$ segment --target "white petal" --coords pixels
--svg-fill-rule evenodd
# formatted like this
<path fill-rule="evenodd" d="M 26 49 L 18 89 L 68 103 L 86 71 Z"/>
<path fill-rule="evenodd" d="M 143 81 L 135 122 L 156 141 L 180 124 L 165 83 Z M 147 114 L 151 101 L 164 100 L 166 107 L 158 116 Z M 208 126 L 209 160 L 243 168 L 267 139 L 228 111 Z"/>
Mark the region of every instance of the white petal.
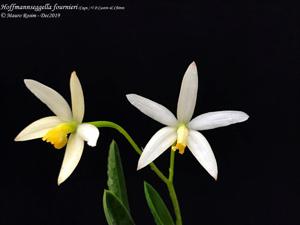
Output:
<path fill-rule="evenodd" d="M 200 115 L 194 118 L 189 124 L 189 128 L 196 130 L 205 130 L 212 129 L 220 127 L 227 126 L 232 124 L 241 122 L 246 121 L 249 117 L 247 114 L 241 111 L 218 111 L 214 112 L 211 112 L 203 114 Z"/>
<path fill-rule="evenodd" d="M 15 139 L 15 141 L 25 141 L 43 137 L 49 130 L 61 123 L 62 123 L 62 120 L 55 116 L 49 116 L 51 117 L 46 117 L 33 122 L 25 128 L 19 133 Z"/>
<path fill-rule="evenodd" d="M 166 107 L 153 101 L 138 95 L 134 94 L 127 94 L 126 96 L 129 102 L 138 109 L 145 114 L 155 120 L 165 125 L 170 126 L 176 126 L 177 122 L 177 120 L 173 113 L 169 111 Z"/>
<path fill-rule="evenodd" d="M 51 88 L 37 81 L 29 79 L 25 79 L 24 81 L 27 88 L 38 98 L 51 109 L 52 112 L 60 118 L 65 121 L 69 121 L 72 120 L 72 113 L 70 108 L 68 104 L 64 98 L 57 92 Z"/>
<path fill-rule="evenodd" d="M 217 179 L 218 172 L 217 163 L 213 152 L 208 142 L 204 136 L 200 133 L 196 131 L 192 130 L 190 130 L 188 139 L 188 143 L 187 145 L 190 150 L 199 162 L 214 179 Z"/>
<path fill-rule="evenodd" d="M 70 85 L 71 93 L 72 107 L 73 117 L 76 121 L 81 123 L 83 119 L 84 115 L 84 111 L 85 107 L 84 102 L 84 97 L 82 89 L 82 87 L 78 78 L 75 71 L 71 73 Z"/>
<path fill-rule="evenodd" d="M 95 147 L 96 146 L 99 135 L 99 131 L 98 128 L 93 125 L 85 123 L 79 125 L 76 132 L 77 132 L 80 137 L 84 140 L 87 141 L 87 144 L 93 147 Z"/>
<path fill-rule="evenodd" d="M 182 81 L 181 88 L 178 101 L 177 110 L 177 117 L 180 122 L 182 122 L 186 123 L 190 121 L 194 112 L 194 109 L 196 104 L 198 85 L 198 79 L 197 68 L 195 62 L 192 62 L 186 71 Z"/>
<path fill-rule="evenodd" d="M 63 162 L 60 171 L 58 179 L 58 185 L 59 185 L 67 179 L 72 173 L 78 164 L 82 155 L 84 146 L 84 141 L 78 134 L 74 133 L 69 136 L 69 138 L 65 152 Z"/>
<path fill-rule="evenodd" d="M 145 147 L 140 157 L 138 164 L 138 170 L 146 166 L 152 162 L 176 141 L 177 136 L 176 129 L 171 127 L 164 127 L 154 134 L 150 140 Z"/>

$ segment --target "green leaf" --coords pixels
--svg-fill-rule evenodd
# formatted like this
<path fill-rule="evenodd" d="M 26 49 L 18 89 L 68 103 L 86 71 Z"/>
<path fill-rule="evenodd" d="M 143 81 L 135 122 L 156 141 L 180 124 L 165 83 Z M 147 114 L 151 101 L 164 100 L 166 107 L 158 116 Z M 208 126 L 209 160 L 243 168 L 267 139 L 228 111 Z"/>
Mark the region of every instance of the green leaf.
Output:
<path fill-rule="evenodd" d="M 103 203 L 104 213 L 107 221 L 109 225 L 134 225 L 134 222 L 130 214 L 120 200 L 115 194 L 108 190 L 104 190 L 103 199 Z"/>
<path fill-rule="evenodd" d="M 113 140 L 110 145 L 109 151 L 108 162 L 108 172 L 107 170 L 108 175 L 107 186 L 108 184 L 108 189 L 117 196 L 128 211 L 130 211 L 128 201 L 127 192 L 124 175 L 119 149 L 115 141 Z"/>
<path fill-rule="evenodd" d="M 169 211 L 166 205 L 162 199 L 159 194 L 151 185 L 146 182 L 144 182 L 144 190 L 147 202 L 151 212 L 157 225 L 175 225 L 175 224 Z"/>

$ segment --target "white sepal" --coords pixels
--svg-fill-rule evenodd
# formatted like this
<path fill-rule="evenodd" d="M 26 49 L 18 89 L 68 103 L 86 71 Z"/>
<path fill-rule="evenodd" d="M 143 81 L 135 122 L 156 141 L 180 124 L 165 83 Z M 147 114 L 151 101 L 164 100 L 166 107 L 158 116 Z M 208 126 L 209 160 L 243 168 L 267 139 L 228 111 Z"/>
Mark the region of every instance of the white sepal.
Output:
<path fill-rule="evenodd" d="M 197 68 L 195 62 L 192 62 L 187 69 L 184 76 L 182 81 L 181 88 L 178 100 L 177 109 L 177 118 L 179 122 L 181 122 L 186 123 L 190 121 L 194 112 L 195 107 L 196 103 L 198 86 L 198 79 Z"/>
<path fill-rule="evenodd" d="M 216 180 L 217 180 L 218 170 L 217 163 L 213 152 L 208 142 L 204 136 L 200 133 L 198 131 L 190 130 L 188 140 L 187 146 L 198 161 L 212 177 Z"/>
<path fill-rule="evenodd" d="M 232 111 L 226 110 L 228 111 L 222 111 L 210 112 L 202 114 L 196 117 L 189 123 L 189 127 L 190 129 L 199 130 L 205 130 L 212 129 L 220 127 L 222 127 L 237 123 L 246 121 L 249 117 L 247 114 L 241 111 Z"/>
<path fill-rule="evenodd" d="M 49 130 L 63 122 L 56 116 L 51 116 L 49 117 L 45 117 L 35 121 L 27 126 L 18 134 L 14 140 L 17 141 L 25 141 L 43 137 Z"/>
<path fill-rule="evenodd" d="M 127 94 L 126 96 L 129 102 L 139 110 L 151 118 L 165 125 L 170 126 L 174 126 L 177 124 L 177 120 L 173 113 L 167 109 L 167 108 L 162 105 L 151 100 L 135 94 Z"/>
<path fill-rule="evenodd" d="M 72 72 L 70 80 L 71 99 L 72 105 L 72 111 L 74 120 L 75 120 L 80 123 L 82 122 L 84 115 L 85 106 L 84 103 L 84 97 L 82 87 L 80 82 L 77 76 L 75 71 L 73 72 Z"/>
<path fill-rule="evenodd" d="M 51 111 L 61 119 L 65 121 L 71 121 L 72 119 L 72 113 L 70 107 L 64 98 L 57 92 L 51 88 L 37 81 L 29 79 L 25 79 L 24 82 L 27 88 L 38 98 L 45 104 L 48 106 Z"/>
<path fill-rule="evenodd" d="M 142 153 L 138 162 L 138 166 L 137 168 L 138 170 L 146 166 L 152 162 L 175 142 L 177 137 L 176 129 L 172 127 L 164 127 L 154 134 L 145 147 Z"/>
<path fill-rule="evenodd" d="M 69 138 L 65 152 L 63 161 L 58 178 L 58 185 L 59 185 L 67 179 L 72 173 L 78 164 L 82 155 L 84 146 L 84 141 L 78 134 L 74 133 L 69 136 Z"/>

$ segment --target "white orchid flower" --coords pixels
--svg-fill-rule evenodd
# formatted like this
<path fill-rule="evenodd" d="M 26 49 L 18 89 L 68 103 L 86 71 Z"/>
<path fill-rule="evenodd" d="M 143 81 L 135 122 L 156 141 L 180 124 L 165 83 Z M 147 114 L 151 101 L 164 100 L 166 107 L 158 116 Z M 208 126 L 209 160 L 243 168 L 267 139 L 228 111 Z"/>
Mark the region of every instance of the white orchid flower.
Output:
<path fill-rule="evenodd" d="M 94 147 L 99 136 L 99 131 L 95 126 L 86 123 L 82 123 L 84 115 L 84 98 L 82 88 L 79 80 L 75 72 L 72 72 L 70 80 L 70 86 L 72 105 L 72 111 L 66 100 L 57 92 L 51 88 L 46 86 L 39 82 L 29 79 L 24 80 L 26 87 L 38 98 L 49 107 L 49 109 L 57 116 L 51 116 L 42 118 L 32 123 L 20 132 L 15 139 L 15 141 L 25 141 L 39 138 L 54 145 L 55 149 L 60 149 L 67 145 L 63 161 L 58 179 L 58 185 L 65 181 L 69 177 L 76 167 L 80 160 L 84 146 L 84 141 L 87 141 L 87 144 Z"/>
<path fill-rule="evenodd" d="M 198 77 L 196 63 L 191 63 L 186 71 L 182 81 L 177 108 L 177 118 L 164 106 L 141 96 L 134 94 L 128 94 L 126 96 L 130 103 L 146 115 L 167 126 L 155 133 L 145 147 L 138 162 L 138 170 L 148 165 L 164 152 L 167 149 L 172 146 L 172 150 L 179 150 L 179 153 L 183 154 L 187 146 L 192 153 L 199 162 L 214 179 L 217 179 L 218 172 L 217 163 L 213 152 L 206 138 L 199 132 L 196 130 L 207 130 L 245 121 L 250 117 L 246 113 L 239 111 L 220 111 L 205 113 L 198 116 L 191 120 L 193 115 L 197 97 L 198 81 Z"/>

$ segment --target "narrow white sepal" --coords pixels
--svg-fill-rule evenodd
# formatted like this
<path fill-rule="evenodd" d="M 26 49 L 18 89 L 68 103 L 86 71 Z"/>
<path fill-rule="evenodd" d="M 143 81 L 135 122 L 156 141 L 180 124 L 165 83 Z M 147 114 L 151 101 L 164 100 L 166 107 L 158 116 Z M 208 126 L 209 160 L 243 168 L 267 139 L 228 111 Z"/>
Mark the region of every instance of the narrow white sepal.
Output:
<path fill-rule="evenodd" d="M 88 145 L 94 147 L 96 146 L 99 135 L 99 130 L 96 126 L 89 124 L 85 123 L 78 125 L 77 131 L 76 131 L 81 138 L 86 141 Z"/>
<path fill-rule="evenodd" d="M 65 152 L 63 161 L 60 172 L 58 178 L 58 185 L 59 185 L 67 179 L 72 173 L 78 164 L 82 155 L 84 146 L 84 141 L 78 134 L 74 133 L 69 136 L 69 138 Z"/>
<path fill-rule="evenodd" d="M 45 104 L 48 106 L 51 111 L 61 119 L 65 121 L 69 121 L 72 120 L 72 113 L 70 107 L 64 98 L 57 92 L 51 88 L 37 81 L 29 79 L 25 79 L 24 82 L 27 88 L 38 98 Z"/>
<path fill-rule="evenodd" d="M 186 123 L 190 121 L 194 112 L 195 107 L 197 98 L 198 83 L 198 79 L 197 68 L 195 62 L 192 62 L 187 69 L 183 78 L 179 95 L 177 107 L 177 115 L 178 121 Z"/>
<path fill-rule="evenodd" d="M 56 116 L 51 116 L 49 117 L 45 117 L 35 121 L 30 124 L 26 127 L 18 134 L 14 140 L 17 141 L 25 141 L 43 137 L 49 130 L 63 122 Z"/>
<path fill-rule="evenodd" d="M 162 105 L 151 100 L 135 94 L 127 94 L 126 96 L 129 102 L 139 110 L 151 118 L 165 125 L 170 126 L 174 126 L 177 124 L 177 120 L 173 113 L 167 109 L 167 108 Z"/>
<path fill-rule="evenodd" d="M 187 146 L 198 161 L 212 177 L 216 180 L 217 180 L 218 170 L 217 163 L 213 152 L 208 142 L 204 136 L 199 132 L 198 131 L 190 130 L 188 138 L 188 141 Z"/>
<path fill-rule="evenodd" d="M 145 147 L 142 153 L 138 162 L 138 165 L 137 170 L 142 169 L 153 161 L 167 149 L 176 141 L 177 136 L 176 129 L 172 127 L 164 127 L 154 134 Z"/>
<path fill-rule="evenodd" d="M 84 97 L 82 87 L 80 82 L 77 76 L 75 71 L 71 73 L 70 84 L 71 95 L 72 107 L 73 119 L 80 123 L 83 121 L 85 107 L 84 102 Z"/>
<path fill-rule="evenodd" d="M 189 123 L 189 127 L 190 129 L 199 130 L 205 130 L 212 129 L 220 127 L 222 127 L 237 123 L 246 121 L 249 117 L 247 114 L 241 111 L 232 111 L 228 110 L 226 111 L 222 111 L 210 112 L 202 114 L 196 117 Z"/>

